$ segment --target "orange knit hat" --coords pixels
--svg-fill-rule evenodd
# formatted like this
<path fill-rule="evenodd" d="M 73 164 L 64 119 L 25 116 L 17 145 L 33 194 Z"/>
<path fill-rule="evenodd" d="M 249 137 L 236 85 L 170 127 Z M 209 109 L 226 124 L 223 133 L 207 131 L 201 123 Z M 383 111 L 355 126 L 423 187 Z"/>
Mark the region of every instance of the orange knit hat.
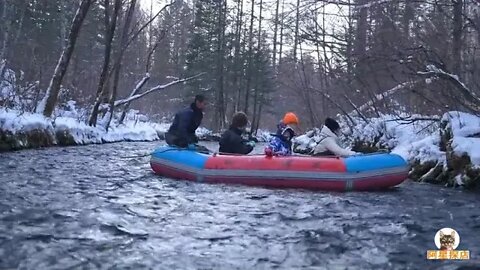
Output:
<path fill-rule="evenodd" d="M 298 124 L 299 124 L 299 122 L 298 118 L 295 114 L 291 112 L 287 112 L 284 117 L 282 121 L 285 125 Z"/>

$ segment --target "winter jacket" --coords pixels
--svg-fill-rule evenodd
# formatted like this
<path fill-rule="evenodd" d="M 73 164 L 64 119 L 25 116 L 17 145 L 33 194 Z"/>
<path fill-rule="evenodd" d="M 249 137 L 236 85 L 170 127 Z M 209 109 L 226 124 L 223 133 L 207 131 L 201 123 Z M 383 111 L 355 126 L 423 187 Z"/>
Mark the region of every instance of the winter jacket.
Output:
<path fill-rule="evenodd" d="M 282 137 L 275 135 L 271 140 L 267 147 L 266 148 L 271 150 L 273 154 L 274 155 L 283 156 L 287 156 L 292 155 L 291 145 L 291 141 L 287 141 Z"/>
<path fill-rule="evenodd" d="M 274 155 L 287 156 L 292 155 L 292 140 L 286 140 L 283 136 L 284 132 L 288 131 L 286 130 L 291 130 L 293 134 L 294 133 L 292 129 L 288 126 L 282 123 L 277 126 L 278 128 L 277 133 L 271 135 L 273 136 L 269 144 L 266 148 L 270 150 L 271 150 Z"/>
<path fill-rule="evenodd" d="M 253 149 L 253 145 L 246 140 L 242 138 L 242 132 L 239 128 L 231 127 L 222 134 L 219 144 L 220 145 L 219 152 L 224 153 L 237 154 L 241 154 L 245 155 L 250 153 Z"/>
<path fill-rule="evenodd" d="M 357 153 L 350 150 L 344 149 L 339 146 L 339 139 L 337 135 L 328 128 L 329 127 L 324 126 L 320 133 L 320 141 L 317 145 L 314 150 L 314 155 L 324 155 L 345 156 L 349 156 L 357 154 Z"/>
<path fill-rule="evenodd" d="M 190 144 L 194 144 L 198 142 L 198 139 L 195 133 L 196 129 L 200 126 L 203 118 L 203 112 L 196 107 L 195 103 L 192 103 L 190 106 L 178 112 L 175 116 L 174 120 L 167 133 L 165 138 L 167 143 L 172 146 L 185 147 Z"/>

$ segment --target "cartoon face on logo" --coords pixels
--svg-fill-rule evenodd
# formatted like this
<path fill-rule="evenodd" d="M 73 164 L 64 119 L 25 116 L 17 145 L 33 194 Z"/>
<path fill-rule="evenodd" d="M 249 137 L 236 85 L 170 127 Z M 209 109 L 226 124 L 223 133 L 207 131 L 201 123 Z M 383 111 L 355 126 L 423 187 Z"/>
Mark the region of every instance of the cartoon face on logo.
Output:
<path fill-rule="evenodd" d="M 443 250 L 455 250 L 458 246 L 460 242 L 460 237 L 458 233 L 453 229 L 449 228 L 443 228 L 436 233 L 434 240 L 436 245 L 438 249 Z"/>

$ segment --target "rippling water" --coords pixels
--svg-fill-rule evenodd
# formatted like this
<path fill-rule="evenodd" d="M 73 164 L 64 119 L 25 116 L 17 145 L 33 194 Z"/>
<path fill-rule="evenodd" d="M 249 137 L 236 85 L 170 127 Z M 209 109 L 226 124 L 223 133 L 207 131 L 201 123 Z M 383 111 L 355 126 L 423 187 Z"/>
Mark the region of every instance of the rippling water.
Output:
<path fill-rule="evenodd" d="M 478 269 L 480 250 L 480 229 L 479 194 L 408 182 L 393 191 L 370 193 L 331 193 L 296 190 L 279 190 L 238 186 L 210 185 L 163 179 L 152 174 L 148 163 L 149 157 L 127 158 L 152 151 L 156 143 L 119 143 L 115 144 L 33 150 L 0 154 L 0 269 L 64 269 L 68 268 L 95 269 L 273 269 Z M 458 249 L 469 249 L 473 260 L 469 262 L 434 262 L 425 260 L 427 249 L 435 249 L 433 238 L 437 230 L 444 227 L 453 227 L 460 233 L 461 243 Z"/>

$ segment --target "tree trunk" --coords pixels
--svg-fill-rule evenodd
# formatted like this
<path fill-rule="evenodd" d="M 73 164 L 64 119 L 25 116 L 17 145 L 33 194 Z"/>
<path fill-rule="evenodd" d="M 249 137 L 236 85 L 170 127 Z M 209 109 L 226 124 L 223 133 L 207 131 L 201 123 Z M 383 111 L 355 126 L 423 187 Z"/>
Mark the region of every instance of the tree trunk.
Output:
<path fill-rule="evenodd" d="M 273 55 L 272 64 L 274 71 L 276 71 L 276 67 L 277 51 L 277 38 L 279 19 L 279 14 L 280 0 L 276 0 L 276 5 L 274 23 L 274 27 L 273 46 Z"/>
<path fill-rule="evenodd" d="M 323 50 L 323 54 L 324 74 L 324 82 L 326 87 L 328 87 L 328 76 L 327 72 L 332 70 L 333 69 L 330 64 L 330 60 L 328 56 L 327 48 L 326 43 L 327 45 L 327 37 L 326 26 L 327 28 L 326 19 L 326 10 L 324 6 L 322 9 L 323 13 L 322 14 L 322 34 Z"/>
<path fill-rule="evenodd" d="M 260 76 L 256 70 L 254 77 L 254 100 L 253 117 L 252 122 L 255 126 L 256 121 L 258 118 L 258 111 L 260 100 L 259 102 L 260 92 L 264 90 L 259 88 L 259 76 Z M 257 63 L 256 67 L 258 68 L 259 67 L 258 63 L 259 63 L 261 49 L 262 41 L 262 20 L 263 4 L 263 0 L 260 0 L 259 21 L 258 37 L 257 50 L 257 57 L 255 57 L 255 62 Z"/>
<path fill-rule="evenodd" d="M 285 0 L 282 0 L 282 9 L 281 13 L 282 13 L 281 19 L 280 30 L 279 54 L 278 59 L 278 65 L 281 65 L 283 53 L 284 32 L 284 28 L 285 14 L 284 10 L 285 4 Z"/>
<path fill-rule="evenodd" d="M 3 5 L 3 10 L 1 19 L 2 23 L 1 22 L 0 27 L 3 32 L 2 44 L 0 48 L 0 61 L 1 61 L 6 58 L 8 41 L 9 39 L 9 34 L 11 25 L 11 21 L 7 19 L 7 9 L 10 5 L 6 2 L 9 0 L 5 0 Z"/>
<path fill-rule="evenodd" d="M 302 82 L 302 95 L 305 103 L 307 107 L 308 112 L 311 125 L 314 126 L 316 125 L 316 118 L 313 107 L 312 102 L 311 96 L 310 94 L 311 88 L 310 84 L 311 84 L 305 69 L 305 63 L 303 57 L 303 52 L 301 46 L 300 47 L 300 54 L 301 60 L 302 74 L 301 78 Z"/>
<path fill-rule="evenodd" d="M 234 108 L 234 112 L 238 111 L 240 107 L 242 94 L 242 90 L 240 81 L 242 76 L 243 66 L 241 63 L 242 60 L 240 59 L 241 47 L 242 25 L 243 21 L 243 0 L 239 0 L 238 3 L 237 10 L 236 29 L 236 33 L 234 51 L 234 68 L 235 72 L 233 78 L 233 85 L 236 90 L 237 88 L 237 93 L 236 100 Z"/>
<path fill-rule="evenodd" d="M 97 122 L 98 114 L 98 110 L 103 98 L 105 95 L 105 89 L 108 88 L 104 86 L 107 79 L 107 76 L 110 65 L 111 52 L 112 48 L 112 43 L 115 32 L 119 10 L 120 10 L 122 2 L 121 0 L 115 0 L 114 8 L 113 13 L 110 18 L 110 7 L 109 0 L 104 0 L 105 10 L 104 9 L 105 15 L 104 21 L 105 27 L 105 41 L 104 60 L 96 93 L 95 102 L 90 116 L 89 123 L 90 126 L 96 126 Z"/>
<path fill-rule="evenodd" d="M 258 111 L 258 115 L 256 119 L 256 122 L 252 124 L 254 125 L 253 132 L 254 135 L 257 135 L 257 131 L 258 131 L 262 113 L 263 105 L 265 101 L 262 96 L 259 106 Z"/>
<path fill-rule="evenodd" d="M 17 30 L 15 35 L 11 43 L 11 46 L 15 47 L 22 33 L 25 18 L 29 9 L 29 3 L 28 1 L 24 1 L 24 3 L 21 15 L 19 20 L 18 21 Z M 65 39 L 67 38 L 65 33 Z M 66 28 L 69 26 L 67 25 L 65 28 Z M 68 22 L 65 23 L 68 24 Z M 64 49 L 64 48 L 65 47 L 61 48 Z"/>
<path fill-rule="evenodd" d="M 110 107 L 110 112 L 108 121 L 105 127 L 108 130 L 109 127 L 114 114 L 114 105 L 117 95 L 119 79 L 120 79 L 120 74 L 122 66 L 123 56 L 129 43 L 129 34 L 130 26 L 132 22 L 134 13 L 136 6 L 137 0 L 131 0 L 131 2 L 126 15 L 125 22 L 121 36 L 121 40 L 119 49 L 117 54 L 116 59 L 115 65 L 113 69 L 114 70 L 113 85 L 112 90 L 109 101 Z"/>
<path fill-rule="evenodd" d="M 217 49 L 217 76 L 216 83 L 217 81 L 216 92 L 215 127 L 217 131 L 222 129 L 224 126 L 225 113 L 224 90 L 224 43 L 226 11 L 226 0 L 222 0 L 217 2 L 218 14 Z"/>
<path fill-rule="evenodd" d="M 475 29 L 477 32 L 477 43 L 479 47 L 480 45 L 480 10 L 477 10 L 475 13 L 474 19 L 475 25 Z"/>
<path fill-rule="evenodd" d="M 459 76 L 462 74 L 462 61 L 463 29 L 463 0 L 452 0 L 453 4 L 453 12 L 454 18 L 453 16 L 452 49 L 452 72 Z"/>
<path fill-rule="evenodd" d="M 320 46 L 320 42 L 315 41 L 317 57 L 318 73 L 319 80 L 321 83 L 321 90 L 324 91 L 327 89 L 327 69 L 325 62 L 327 58 L 326 55 L 326 41 L 325 18 L 325 7 L 322 7 L 323 12 L 322 15 L 322 41 L 323 43 L 324 59 L 322 63 L 322 56 Z M 317 23 L 318 13 L 319 12 L 315 11 L 314 23 L 315 25 L 315 32 L 319 34 L 319 24 Z M 326 107 L 326 100 L 322 95 L 322 111 L 325 115 Z M 319 10 L 318 9 L 316 3 L 315 4 L 315 10 Z"/>
<path fill-rule="evenodd" d="M 260 5 L 259 3 L 260 8 L 259 13 L 259 18 L 258 35 L 257 52 L 260 52 L 261 47 L 262 35 L 262 20 L 263 4 L 263 0 L 260 0 Z"/>
<path fill-rule="evenodd" d="M 413 0 L 406 0 L 405 5 L 405 7 L 403 19 L 403 29 L 405 37 L 408 40 L 410 37 L 410 24 L 413 19 L 414 21 L 415 11 L 415 10 L 413 6 Z"/>
<path fill-rule="evenodd" d="M 357 19 L 356 33 L 355 35 L 354 54 L 357 60 L 365 56 L 367 43 L 367 35 L 368 21 L 367 23 L 368 15 L 368 8 L 364 6 L 367 4 L 369 0 L 357 0 L 360 7 L 355 10 Z"/>
<path fill-rule="evenodd" d="M 82 0 L 74 18 L 71 27 L 66 46 L 62 53 L 61 57 L 59 59 L 53 75 L 51 79 L 46 93 L 44 97 L 40 102 L 37 108 L 37 112 L 42 114 L 47 117 L 50 117 L 53 112 L 57 102 L 58 96 L 63 78 L 66 72 L 72 55 L 75 47 L 76 41 L 78 37 L 81 27 L 91 5 L 95 0 Z"/>
<path fill-rule="evenodd" d="M 253 73 L 252 69 L 253 55 L 253 34 L 254 18 L 255 0 L 250 0 L 252 1 L 251 12 L 251 16 L 249 33 L 248 52 L 248 60 L 247 74 L 246 88 L 245 90 L 246 92 L 245 96 L 244 111 L 247 115 L 248 113 L 249 103 L 251 87 L 252 77 Z"/>
<path fill-rule="evenodd" d="M 346 38 L 346 55 L 347 71 L 348 81 L 351 81 L 351 74 L 353 74 L 353 68 L 354 64 L 353 57 L 354 51 L 353 53 L 354 33 L 354 26 L 352 13 L 351 0 L 349 0 L 348 3 L 349 4 L 348 9 L 348 30 Z"/>
<path fill-rule="evenodd" d="M 300 12 L 300 0 L 297 0 L 296 11 L 295 28 L 294 37 L 294 41 L 293 54 L 294 62 L 296 62 L 297 58 L 297 47 L 299 43 L 299 30 Z"/>

